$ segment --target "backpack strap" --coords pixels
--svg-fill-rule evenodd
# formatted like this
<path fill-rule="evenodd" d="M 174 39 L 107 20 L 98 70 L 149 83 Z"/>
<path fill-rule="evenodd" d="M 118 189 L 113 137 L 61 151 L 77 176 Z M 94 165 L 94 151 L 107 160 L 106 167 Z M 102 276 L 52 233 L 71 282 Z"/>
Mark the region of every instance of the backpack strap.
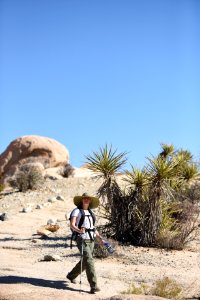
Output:
<path fill-rule="evenodd" d="M 90 215 L 87 217 L 90 217 L 91 215 L 93 222 L 93 228 L 96 220 L 96 219 L 95 215 L 91 209 L 89 208 L 88 210 Z M 95 228 L 91 229 L 86 229 L 86 233 L 87 231 L 89 235 L 91 241 L 94 241 L 94 239 L 91 234 L 91 232 L 95 232 Z"/>
<path fill-rule="evenodd" d="M 83 209 L 81 208 L 82 209 L 79 208 L 81 215 L 81 217 L 78 224 L 78 227 L 80 230 L 85 219 L 85 213 Z"/>
<path fill-rule="evenodd" d="M 96 221 L 96 217 L 92 210 L 89 208 L 88 210 L 93 220 L 93 226 L 94 226 Z"/>

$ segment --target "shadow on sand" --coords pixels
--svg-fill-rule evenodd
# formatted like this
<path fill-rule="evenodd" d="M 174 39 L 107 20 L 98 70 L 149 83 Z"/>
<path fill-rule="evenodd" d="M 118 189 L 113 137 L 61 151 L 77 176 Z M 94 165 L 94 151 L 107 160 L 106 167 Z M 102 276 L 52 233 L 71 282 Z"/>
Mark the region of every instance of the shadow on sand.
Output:
<path fill-rule="evenodd" d="M 80 289 L 76 288 L 72 288 L 68 286 L 68 284 L 64 281 L 57 280 L 59 281 L 52 280 L 48 280 L 39 278 L 33 278 L 18 276 L 1 276 L 0 279 L 0 284 L 18 284 L 23 283 L 30 284 L 36 286 L 52 288 L 57 289 L 61 289 L 75 291 L 80 291 Z M 88 293 L 88 292 L 81 290 L 81 292 L 83 292 Z"/>

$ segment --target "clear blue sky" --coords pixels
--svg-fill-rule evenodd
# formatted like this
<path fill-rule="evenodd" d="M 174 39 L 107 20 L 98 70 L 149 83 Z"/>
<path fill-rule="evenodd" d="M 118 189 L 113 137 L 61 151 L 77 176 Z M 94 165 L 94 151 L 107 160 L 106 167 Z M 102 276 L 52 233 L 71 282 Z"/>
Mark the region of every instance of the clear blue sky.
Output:
<path fill-rule="evenodd" d="M 195 0 L 91 0 L 0 0 L 0 90 L 1 112 L 0 123 L 1 127 L 0 154 L 4 151 L 10 142 L 20 136 L 32 134 L 53 138 L 66 146 L 70 153 L 70 163 L 74 166 L 81 166 L 85 161 L 85 155 L 90 154 L 106 143 L 111 144 L 120 151 L 128 151 L 128 162 L 137 167 L 142 167 L 150 154 L 156 155 L 160 150 L 160 143 L 173 143 L 176 147 L 190 150 L 197 160 L 200 156 L 200 18 L 200 0 Z"/>

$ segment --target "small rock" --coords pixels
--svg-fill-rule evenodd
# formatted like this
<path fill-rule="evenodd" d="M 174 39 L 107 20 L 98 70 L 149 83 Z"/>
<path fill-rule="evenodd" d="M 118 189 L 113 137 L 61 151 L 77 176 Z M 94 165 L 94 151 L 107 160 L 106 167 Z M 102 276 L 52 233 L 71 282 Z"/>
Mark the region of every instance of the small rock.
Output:
<path fill-rule="evenodd" d="M 57 219 L 50 218 L 47 222 L 47 225 L 53 224 L 57 224 Z"/>
<path fill-rule="evenodd" d="M 37 240 L 35 239 L 30 240 L 34 243 L 37 243 Z"/>
<path fill-rule="evenodd" d="M 64 197 L 60 195 L 59 194 L 56 198 L 57 200 L 64 201 Z"/>
<path fill-rule="evenodd" d="M 30 207 L 24 207 L 22 210 L 23 213 L 27 213 L 32 212 L 32 208 Z"/>
<path fill-rule="evenodd" d="M 42 209 L 43 207 L 43 205 L 39 204 L 36 206 L 36 209 Z"/>
<path fill-rule="evenodd" d="M 1 221 L 5 221 L 9 219 L 8 216 L 8 214 L 4 212 L 5 213 L 0 213 L 0 219 Z"/>
<path fill-rule="evenodd" d="M 58 178 L 54 176 L 48 175 L 46 175 L 45 178 L 49 178 L 51 180 L 58 180 Z"/>
<path fill-rule="evenodd" d="M 55 254 L 51 255 L 45 255 L 43 261 L 61 261 L 61 257 L 58 255 Z"/>

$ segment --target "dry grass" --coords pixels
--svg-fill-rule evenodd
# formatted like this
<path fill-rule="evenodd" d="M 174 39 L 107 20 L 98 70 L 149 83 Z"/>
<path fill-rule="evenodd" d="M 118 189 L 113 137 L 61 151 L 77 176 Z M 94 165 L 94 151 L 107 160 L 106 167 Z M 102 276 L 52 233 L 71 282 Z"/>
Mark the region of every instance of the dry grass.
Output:
<path fill-rule="evenodd" d="M 182 295 L 183 293 L 182 287 L 175 280 L 168 277 L 163 277 L 163 278 L 156 281 L 155 282 L 152 287 L 148 286 L 149 285 L 141 284 L 140 286 L 136 286 L 133 282 L 127 291 L 123 291 L 122 294 L 123 294 L 152 295 L 157 296 L 169 299 L 179 300 L 183 300 L 184 299 Z"/>

